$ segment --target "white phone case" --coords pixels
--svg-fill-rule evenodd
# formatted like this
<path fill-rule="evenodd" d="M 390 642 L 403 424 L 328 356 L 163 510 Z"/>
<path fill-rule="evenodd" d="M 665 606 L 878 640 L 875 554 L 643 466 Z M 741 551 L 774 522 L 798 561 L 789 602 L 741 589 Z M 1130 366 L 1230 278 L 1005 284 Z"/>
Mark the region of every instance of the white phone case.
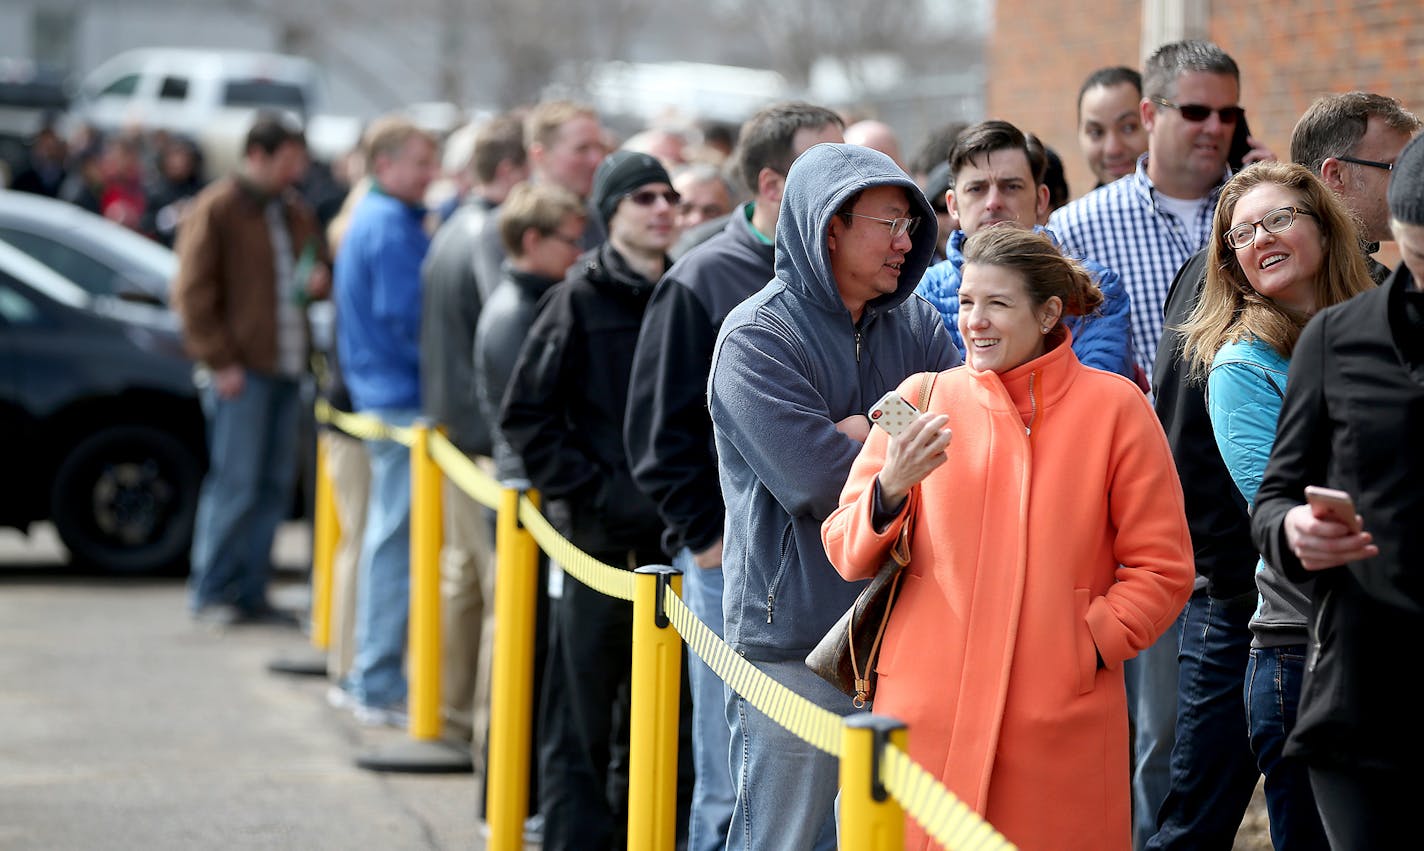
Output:
<path fill-rule="evenodd" d="M 883 396 L 868 412 L 868 417 L 872 425 L 877 425 L 893 436 L 898 435 L 921 413 L 912 404 L 899 395 L 898 391 L 892 390 Z"/>

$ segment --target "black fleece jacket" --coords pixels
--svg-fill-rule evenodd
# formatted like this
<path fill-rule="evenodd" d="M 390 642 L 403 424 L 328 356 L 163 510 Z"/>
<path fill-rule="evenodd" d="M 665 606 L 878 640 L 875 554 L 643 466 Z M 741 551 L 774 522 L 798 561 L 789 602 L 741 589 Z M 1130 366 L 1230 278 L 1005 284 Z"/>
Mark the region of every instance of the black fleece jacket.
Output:
<path fill-rule="evenodd" d="M 774 247 L 756 239 L 742 211 L 735 211 L 721 231 L 685 255 L 662 278 L 648 306 L 633 363 L 624 439 L 635 482 L 656 504 L 666 528 L 663 541 L 666 554 L 673 555 L 684 546 L 697 553 L 723 537 L 724 512 L 711 419 L 707 407 L 707 383 L 717 336 L 725 316 L 746 298 L 763 288 L 774 273 Z"/>
<path fill-rule="evenodd" d="M 549 518 L 581 549 L 599 556 L 630 551 L 657 553 L 662 526 L 654 504 L 634 485 L 623 444 L 623 427 L 634 348 L 645 309 L 656 283 L 635 272 L 608 242 L 581 257 L 563 282 L 551 288 L 540 301 L 536 318 L 521 349 L 502 404 L 500 426 L 511 447 L 520 454 L 529 479 L 549 501 Z"/>

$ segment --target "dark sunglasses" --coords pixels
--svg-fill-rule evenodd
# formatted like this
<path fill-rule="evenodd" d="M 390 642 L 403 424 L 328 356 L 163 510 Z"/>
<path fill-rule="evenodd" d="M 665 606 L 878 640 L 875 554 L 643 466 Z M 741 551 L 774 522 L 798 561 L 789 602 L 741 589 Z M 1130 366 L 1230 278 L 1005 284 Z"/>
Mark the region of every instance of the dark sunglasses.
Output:
<path fill-rule="evenodd" d="M 652 206 L 659 199 L 666 201 L 670 207 L 676 208 L 681 200 L 680 194 L 670 189 L 661 191 L 649 189 L 641 189 L 624 196 L 635 204 L 641 206 Z"/>
<path fill-rule="evenodd" d="M 1239 106 L 1233 106 L 1214 109 L 1208 106 L 1197 104 L 1179 104 L 1154 96 L 1151 100 L 1158 105 L 1177 110 L 1186 121 L 1197 123 L 1206 121 L 1214 111 L 1223 124 L 1234 124 L 1244 117 L 1245 109 Z"/>

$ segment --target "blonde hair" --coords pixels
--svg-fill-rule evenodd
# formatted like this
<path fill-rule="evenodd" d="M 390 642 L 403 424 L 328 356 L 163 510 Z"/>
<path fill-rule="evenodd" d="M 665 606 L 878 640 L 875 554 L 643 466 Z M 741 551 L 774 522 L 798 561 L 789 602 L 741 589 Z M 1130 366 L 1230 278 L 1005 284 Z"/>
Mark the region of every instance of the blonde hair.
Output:
<path fill-rule="evenodd" d="M 433 147 L 438 148 L 438 143 L 433 135 L 422 129 L 407 118 L 399 115 L 381 117 L 371 124 L 363 138 L 363 147 L 367 162 L 373 164 L 379 156 L 391 157 L 397 155 L 411 138 L 423 138 Z"/>
<path fill-rule="evenodd" d="M 568 216 L 586 217 L 587 211 L 579 199 L 566 189 L 553 184 L 535 184 L 523 183 L 514 187 L 504 202 L 500 206 L 497 221 L 501 240 L 509 256 L 518 258 L 524 255 L 522 240 L 525 232 L 532 228 L 544 237 L 556 232 Z"/>
<path fill-rule="evenodd" d="M 1206 280 L 1196 306 L 1186 323 L 1179 329 L 1184 337 L 1182 349 L 1193 378 L 1203 380 L 1217 352 L 1226 344 L 1254 337 L 1268 344 L 1284 358 L 1290 357 L 1309 316 L 1289 310 L 1255 291 L 1247 279 L 1234 251 L 1224 241 L 1238 203 L 1252 189 L 1266 184 L 1282 186 L 1299 197 L 1303 210 L 1311 212 L 1324 238 L 1323 263 L 1314 280 L 1314 301 L 1317 311 L 1375 287 L 1366 266 L 1356 223 L 1341 201 L 1308 169 L 1293 163 L 1263 162 L 1253 164 L 1232 178 L 1223 189 L 1215 211 L 1208 251 Z"/>
<path fill-rule="evenodd" d="M 530 110 L 524 120 L 524 140 L 526 148 L 538 144 L 545 148 L 552 146 L 558 140 L 558 135 L 564 124 L 578 117 L 584 116 L 597 120 L 597 113 L 592 107 L 569 100 L 553 100 L 539 103 Z"/>

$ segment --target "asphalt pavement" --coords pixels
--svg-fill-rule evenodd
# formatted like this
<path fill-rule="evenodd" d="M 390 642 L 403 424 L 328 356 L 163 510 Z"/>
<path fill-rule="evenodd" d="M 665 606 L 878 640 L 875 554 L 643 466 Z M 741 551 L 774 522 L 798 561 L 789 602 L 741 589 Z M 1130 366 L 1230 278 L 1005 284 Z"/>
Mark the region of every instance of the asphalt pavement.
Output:
<path fill-rule="evenodd" d="M 481 849 L 476 780 L 472 776 L 375 773 L 355 767 L 355 757 L 401 743 L 404 732 L 360 727 L 351 716 L 326 706 L 324 678 L 269 674 L 270 661 L 309 654 L 307 638 L 296 630 L 253 626 L 216 632 L 193 625 L 186 613 L 182 578 L 117 577 L 72 568 L 50 529 L 42 527 L 29 537 L 0 529 L 0 849 L 444 849 Z M 280 536 L 276 561 L 287 566 L 273 592 L 279 606 L 304 606 L 308 594 L 299 568 L 307 562 L 307 530 L 292 524 Z"/>

